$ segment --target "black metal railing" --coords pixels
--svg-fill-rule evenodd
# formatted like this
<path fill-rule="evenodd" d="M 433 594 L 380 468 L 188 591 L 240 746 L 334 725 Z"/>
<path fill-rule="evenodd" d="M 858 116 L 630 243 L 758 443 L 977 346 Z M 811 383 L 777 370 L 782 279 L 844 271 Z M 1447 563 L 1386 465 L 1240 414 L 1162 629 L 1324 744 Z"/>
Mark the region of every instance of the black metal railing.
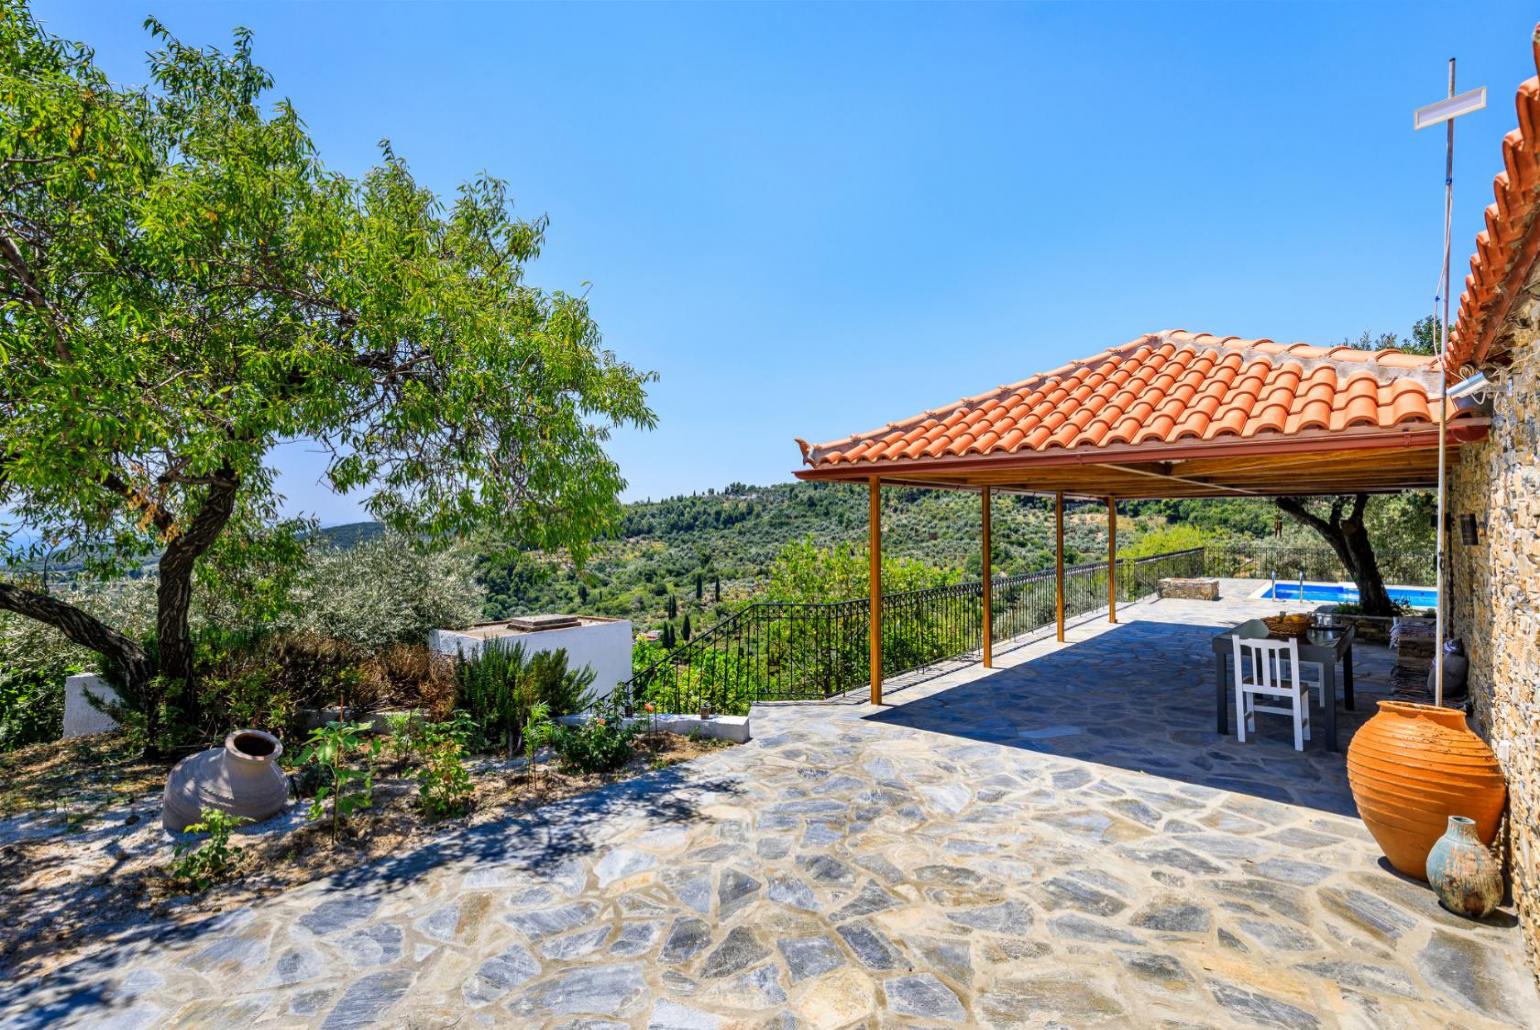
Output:
<path fill-rule="evenodd" d="M 658 711 L 688 713 L 706 706 L 719 713 L 744 713 L 754 701 L 824 699 L 862 687 L 869 682 L 869 599 L 863 598 L 827 603 L 755 602 L 734 613 L 637 674 L 614 693 L 615 701 L 639 708 L 650 701 Z M 882 595 L 882 646 L 884 675 L 893 677 L 982 649 L 982 583 L 974 582 Z M 992 640 L 999 642 L 1032 632 L 1056 621 L 1055 570 L 1049 569 L 992 580 Z M 1205 562 L 1202 548 L 1118 561 L 1118 599 L 1132 600 L 1154 593 L 1159 578 L 1202 575 Z M 1107 567 L 1103 562 L 1065 567 L 1064 594 L 1066 618 L 1081 615 L 1107 606 Z"/>
<path fill-rule="evenodd" d="M 1288 580 L 1302 578 L 1309 580 L 1344 581 L 1353 578 L 1334 551 L 1322 545 L 1236 539 L 1215 541 L 1205 544 L 1206 574 L 1212 576 Z M 1435 557 L 1432 551 L 1376 550 L 1376 560 L 1385 583 L 1417 586 L 1434 584 L 1435 576 Z"/>

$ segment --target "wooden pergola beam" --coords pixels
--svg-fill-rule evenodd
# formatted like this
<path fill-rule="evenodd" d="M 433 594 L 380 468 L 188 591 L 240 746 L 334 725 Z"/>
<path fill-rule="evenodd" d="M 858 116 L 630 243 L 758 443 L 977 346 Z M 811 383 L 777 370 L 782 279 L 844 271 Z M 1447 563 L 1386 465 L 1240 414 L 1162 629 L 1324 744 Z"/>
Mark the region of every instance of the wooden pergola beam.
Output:
<path fill-rule="evenodd" d="M 869 480 L 869 625 L 870 700 L 873 705 L 880 705 L 882 701 L 882 634 L 881 535 L 880 478 L 872 475 Z"/>
<path fill-rule="evenodd" d="M 1057 640 L 1062 643 L 1065 639 L 1064 567 L 1064 494 L 1060 492 L 1055 494 L 1055 515 L 1056 567 L 1055 583 Z"/>
<path fill-rule="evenodd" d="M 982 663 L 985 668 L 993 668 L 992 639 L 992 572 L 991 523 L 991 490 L 986 485 L 981 492 L 982 554 L 981 601 L 982 607 Z"/>
<path fill-rule="evenodd" d="M 1108 521 L 1108 578 L 1109 622 L 1116 624 L 1116 591 L 1117 587 L 1116 574 L 1116 499 L 1109 495 L 1106 499 Z"/>

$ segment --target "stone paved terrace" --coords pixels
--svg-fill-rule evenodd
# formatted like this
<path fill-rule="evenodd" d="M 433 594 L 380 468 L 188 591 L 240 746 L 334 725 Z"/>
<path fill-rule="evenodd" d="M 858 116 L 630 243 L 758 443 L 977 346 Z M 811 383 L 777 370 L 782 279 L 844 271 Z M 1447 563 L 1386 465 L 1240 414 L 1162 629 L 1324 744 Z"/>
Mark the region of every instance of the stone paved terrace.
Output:
<path fill-rule="evenodd" d="M 1042 640 L 1005 651 L 993 672 L 970 666 L 894 689 L 881 711 L 859 702 L 757 708 L 754 741 L 507 824 L 490 825 L 190 928 L 144 935 L 47 979 L 0 988 L 0 1024 L 417 1026 L 728 1027 L 1163 1025 L 1325 1027 L 1538 1026 L 1540 1009 L 1510 911 L 1476 925 L 1441 911 L 1426 888 L 1390 873 L 1350 807 L 1341 755 L 1293 752 L 1282 717 L 1263 717 L 1264 739 L 1243 745 L 1213 732 L 1210 633 L 1275 606 L 1246 602 L 1231 582 L 1221 603 L 1155 601 L 1125 608 L 1120 626 L 1093 619 L 1073 628 L 1068 646 Z M 1343 741 L 1388 687 L 1388 654 L 1359 648 L 1359 717 L 1344 716 Z"/>

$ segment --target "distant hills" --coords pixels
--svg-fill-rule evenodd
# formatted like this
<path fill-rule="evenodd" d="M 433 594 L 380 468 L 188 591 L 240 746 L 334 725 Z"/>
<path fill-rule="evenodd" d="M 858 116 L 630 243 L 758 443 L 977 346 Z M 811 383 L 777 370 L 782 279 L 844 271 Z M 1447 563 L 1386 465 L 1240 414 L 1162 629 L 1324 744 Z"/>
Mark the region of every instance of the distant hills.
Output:
<path fill-rule="evenodd" d="M 376 538 L 384 533 L 384 528 L 381 524 L 371 521 L 362 521 L 321 528 L 317 534 L 333 545 L 342 548 L 349 548 L 363 542 Z"/>
<path fill-rule="evenodd" d="M 759 594 L 778 553 L 790 542 L 810 537 L 821 546 L 841 542 L 865 545 L 868 497 L 864 485 L 794 482 L 763 486 L 734 483 L 724 489 L 625 504 L 618 536 L 599 543 L 581 573 L 563 553 L 520 552 L 485 546 L 477 568 L 488 591 L 487 618 L 543 611 L 628 617 L 644 628 L 663 623 L 672 596 L 679 614 L 692 613 L 697 629 L 714 622 L 720 606 L 738 604 Z M 884 553 L 961 571 L 968 579 L 980 576 L 980 503 L 977 494 L 937 490 L 884 488 Z M 1262 498 L 1127 502 L 1120 505 L 1119 550 L 1134 547 L 1143 535 L 1176 526 L 1195 526 L 1205 538 L 1271 538 L 1282 523 L 1275 507 Z M 1000 493 L 992 505 L 995 573 L 1011 574 L 1048 568 L 1053 562 L 1052 507 L 1048 499 Z M 1426 521 L 1408 516 L 1416 506 L 1386 497 L 1371 506 L 1377 545 L 1400 551 L 1425 550 Z M 1101 560 L 1106 550 L 1106 514 L 1102 502 L 1067 505 L 1066 561 Z M 379 537 L 385 530 L 376 522 L 362 521 L 321 528 L 319 537 L 346 549 Z M 50 571 L 70 575 L 69 567 L 56 565 Z M 1306 531 L 1287 526 L 1295 539 Z"/>
<path fill-rule="evenodd" d="M 735 482 L 725 489 L 626 504 L 619 537 L 601 543 L 581 573 L 563 555 L 527 552 L 509 559 L 483 557 L 479 570 L 489 592 L 488 619 L 542 610 L 629 617 L 644 627 L 662 622 L 672 594 L 680 612 L 695 611 L 697 627 L 714 620 L 717 605 L 739 603 L 755 595 L 780 550 L 794 540 L 811 537 L 820 544 L 866 542 L 868 497 L 864 487 L 844 484 L 786 483 L 760 487 Z M 979 501 L 977 494 L 918 489 L 884 489 L 884 546 L 886 554 L 914 558 L 976 578 L 981 572 Z M 993 508 L 995 572 L 1008 574 L 1045 568 L 1053 563 L 1052 503 L 1036 497 L 998 495 Z M 1066 523 L 1066 559 L 1071 562 L 1101 557 L 1105 547 L 1105 508 L 1097 504 L 1069 505 Z M 1156 502 L 1123 507 L 1120 543 L 1130 545 L 1143 531 L 1175 521 L 1196 521 L 1191 513 Z M 1273 515 L 1256 501 L 1222 502 L 1228 530 L 1260 534 L 1272 528 Z M 326 528 L 322 534 L 344 548 L 380 534 L 377 524 L 365 522 Z M 1220 511 L 1204 508 L 1205 517 Z"/>

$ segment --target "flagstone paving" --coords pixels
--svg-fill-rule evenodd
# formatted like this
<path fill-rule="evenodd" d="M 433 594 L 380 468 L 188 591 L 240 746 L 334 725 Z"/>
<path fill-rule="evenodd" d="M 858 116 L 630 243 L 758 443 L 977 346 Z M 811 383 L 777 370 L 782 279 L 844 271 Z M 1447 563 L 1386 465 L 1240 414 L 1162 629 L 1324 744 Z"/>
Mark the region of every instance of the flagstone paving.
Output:
<path fill-rule="evenodd" d="M 37 982 L 0 990 L 3 1025 L 539 1026 L 577 1028 L 1130 1025 L 1332 1027 L 1540 1025 L 1540 1008 L 1510 912 L 1478 925 L 1442 911 L 1426 887 L 1391 873 L 1351 809 L 1341 755 L 1293 752 L 1284 718 L 1246 745 L 1213 733 L 1210 633 L 1274 605 L 1232 601 L 1140 603 L 1114 628 L 1093 620 L 1074 629 L 1067 647 L 1043 640 L 1005 651 L 993 671 L 970 667 L 900 687 L 881 710 L 859 702 L 758 707 L 752 742 L 503 824 L 488 825 L 186 929 L 162 929 Z M 1386 652 L 1359 648 L 1359 713 L 1341 713 L 1344 742 L 1389 684 Z"/>

